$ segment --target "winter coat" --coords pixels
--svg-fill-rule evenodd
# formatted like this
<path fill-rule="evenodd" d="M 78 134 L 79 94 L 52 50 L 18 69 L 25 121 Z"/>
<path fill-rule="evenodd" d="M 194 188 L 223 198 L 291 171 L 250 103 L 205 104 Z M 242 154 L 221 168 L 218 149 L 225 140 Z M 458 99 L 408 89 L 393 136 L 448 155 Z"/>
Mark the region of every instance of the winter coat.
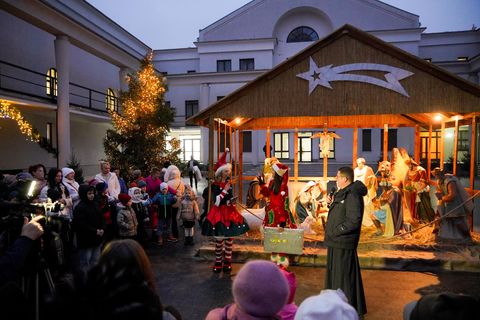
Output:
<path fill-rule="evenodd" d="M 95 190 L 94 186 L 82 185 L 79 188 L 79 196 L 81 200 L 79 204 L 75 208 L 73 214 L 73 227 L 77 237 L 77 248 L 92 248 L 101 244 L 102 240 L 102 236 L 97 235 L 97 230 L 105 228 L 105 221 L 96 201 L 95 200 L 89 201 L 87 198 L 87 192 L 91 189 Z"/>
<path fill-rule="evenodd" d="M 368 191 L 365 185 L 360 181 L 356 181 L 334 194 L 333 202 L 331 203 L 326 226 L 324 244 L 329 247 L 348 249 L 356 249 L 359 240 L 364 208 L 363 196 L 365 196 Z"/>
<path fill-rule="evenodd" d="M 118 233 L 120 237 L 134 237 L 137 233 L 137 228 L 138 224 L 137 220 L 136 215 L 133 209 L 128 207 L 123 206 L 120 202 L 117 205 L 117 217 Z"/>

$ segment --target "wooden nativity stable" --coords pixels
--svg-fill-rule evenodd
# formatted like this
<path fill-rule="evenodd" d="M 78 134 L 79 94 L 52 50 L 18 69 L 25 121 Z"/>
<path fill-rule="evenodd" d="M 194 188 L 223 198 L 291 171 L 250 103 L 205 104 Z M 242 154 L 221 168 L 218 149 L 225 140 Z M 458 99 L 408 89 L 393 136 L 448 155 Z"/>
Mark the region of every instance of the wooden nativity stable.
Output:
<path fill-rule="evenodd" d="M 432 131 L 440 131 L 440 167 L 444 162 L 444 132 L 446 128 L 454 128 L 453 173 L 456 173 L 458 129 L 460 125 L 469 125 L 471 129 L 470 146 L 470 192 L 480 187 L 473 182 L 478 175 L 477 161 L 479 153 L 477 141 L 480 111 L 480 87 L 349 25 L 345 25 L 339 29 L 209 107 L 188 119 L 188 123 L 209 127 L 209 176 L 213 178 L 213 164 L 219 149 L 218 144 L 229 137 L 234 165 L 233 172 L 241 200 L 242 182 L 253 177 L 242 177 L 243 130 L 267 130 L 267 153 L 270 145 L 270 129 L 286 129 L 294 131 L 294 141 L 298 141 L 298 129 L 353 128 L 352 163 L 356 161 L 358 144 L 358 128 L 384 128 L 383 154 L 386 161 L 388 153 L 388 128 L 413 127 L 415 139 L 414 159 L 418 162 L 420 157 L 420 132 L 430 132 L 427 147 L 431 144 Z M 298 144 L 294 143 L 294 164 L 292 180 L 298 180 Z M 427 167 L 430 172 L 431 155 L 428 151 Z"/>

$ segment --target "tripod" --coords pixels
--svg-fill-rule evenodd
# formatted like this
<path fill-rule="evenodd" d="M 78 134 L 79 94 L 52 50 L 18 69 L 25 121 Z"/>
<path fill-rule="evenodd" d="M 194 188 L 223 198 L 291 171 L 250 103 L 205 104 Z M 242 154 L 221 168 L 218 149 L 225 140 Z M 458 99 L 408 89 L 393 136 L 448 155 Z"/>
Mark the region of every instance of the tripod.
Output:
<path fill-rule="evenodd" d="M 40 319 L 40 303 L 41 285 L 45 282 L 47 291 L 41 292 L 44 293 L 55 294 L 55 287 L 51 273 L 47 263 L 41 253 L 38 253 L 38 261 L 35 268 L 31 274 L 26 276 L 22 277 L 22 290 L 29 301 L 33 301 L 34 305 L 35 319 L 38 320 Z"/>

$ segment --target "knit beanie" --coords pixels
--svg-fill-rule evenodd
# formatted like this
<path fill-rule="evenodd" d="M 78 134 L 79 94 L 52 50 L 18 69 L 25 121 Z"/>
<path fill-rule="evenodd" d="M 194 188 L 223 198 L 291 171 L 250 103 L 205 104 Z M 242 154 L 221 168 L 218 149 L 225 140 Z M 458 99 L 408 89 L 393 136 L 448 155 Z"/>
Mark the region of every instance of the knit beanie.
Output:
<path fill-rule="evenodd" d="M 70 168 L 66 167 L 65 167 L 63 168 L 62 169 L 62 173 L 63 177 L 65 177 L 69 174 L 73 172 L 74 174 L 74 170 Z"/>
<path fill-rule="evenodd" d="M 326 290 L 322 290 L 319 295 L 310 297 L 303 301 L 300 305 L 295 316 L 295 320 L 312 320 L 316 319 L 329 320 L 335 320 L 339 319 L 344 320 L 358 320 L 359 318 L 358 314 L 354 308 L 349 304 L 347 299 L 341 289 L 333 290 L 328 289 Z"/>
<path fill-rule="evenodd" d="M 123 204 L 122 205 L 126 206 L 131 199 L 131 198 L 128 194 L 122 193 L 121 192 L 118 196 L 119 201 Z"/>
<path fill-rule="evenodd" d="M 98 182 L 95 186 L 95 187 L 97 191 L 97 193 L 101 194 L 102 193 L 108 188 L 108 185 L 104 182 Z"/>
<path fill-rule="evenodd" d="M 269 261 L 255 260 L 245 264 L 238 273 L 233 282 L 232 291 L 234 300 L 238 307 L 246 313 L 253 316 L 260 317 L 271 317 L 276 315 L 286 303 L 289 295 L 289 290 L 287 280 L 278 267 L 273 263 Z"/>
<path fill-rule="evenodd" d="M 166 182 L 162 182 L 160 185 L 160 190 L 168 189 L 168 184 Z"/>
<path fill-rule="evenodd" d="M 147 185 L 145 181 L 143 180 L 139 180 L 138 182 L 137 180 L 137 185 L 139 188 L 146 187 Z"/>

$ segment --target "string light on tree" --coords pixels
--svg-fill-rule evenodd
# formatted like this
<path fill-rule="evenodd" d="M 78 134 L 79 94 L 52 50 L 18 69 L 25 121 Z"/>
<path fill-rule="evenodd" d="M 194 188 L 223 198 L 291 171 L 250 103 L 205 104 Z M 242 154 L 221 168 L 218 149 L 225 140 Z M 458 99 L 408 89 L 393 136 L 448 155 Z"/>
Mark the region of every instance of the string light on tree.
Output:
<path fill-rule="evenodd" d="M 104 141 L 105 152 L 110 162 L 116 166 L 126 168 L 135 168 L 148 171 L 152 166 L 160 166 L 166 159 L 174 163 L 179 161 L 178 156 L 180 152 L 179 145 L 174 139 L 170 144 L 176 146 L 170 150 L 166 150 L 166 138 L 174 118 L 174 111 L 165 104 L 164 97 L 166 90 L 165 78 L 157 74 L 152 63 L 153 53 L 151 52 L 142 60 L 140 68 L 135 74 L 128 74 L 127 79 L 129 90 L 121 93 L 122 112 L 110 110 L 112 120 L 113 130 L 108 130 L 106 139 Z"/>

